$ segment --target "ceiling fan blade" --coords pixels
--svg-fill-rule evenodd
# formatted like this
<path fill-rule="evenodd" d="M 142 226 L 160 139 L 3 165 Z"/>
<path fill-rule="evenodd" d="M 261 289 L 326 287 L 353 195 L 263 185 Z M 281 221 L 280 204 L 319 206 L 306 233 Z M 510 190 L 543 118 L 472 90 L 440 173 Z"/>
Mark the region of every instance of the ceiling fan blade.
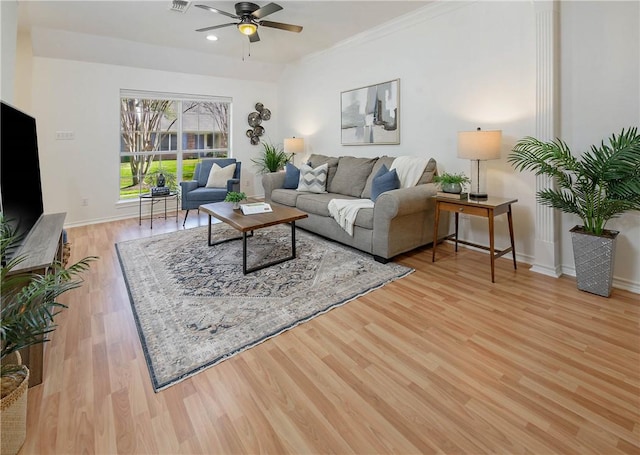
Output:
<path fill-rule="evenodd" d="M 304 28 L 301 26 L 283 23 L 270 21 L 261 21 L 258 23 L 262 26 L 274 28 L 292 32 L 300 33 Z"/>
<path fill-rule="evenodd" d="M 260 19 L 283 9 L 283 7 L 277 4 L 273 3 L 270 3 L 250 14 L 257 19 Z"/>
<path fill-rule="evenodd" d="M 196 32 L 203 32 L 221 28 L 233 25 L 238 25 L 235 23 L 228 23 L 224 24 L 218 25 L 197 29 Z"/>
<path fill-rule="evenodd" d="M 252 43 L 260 41 L 260 38 L 257 31 L 251 35 L 248 36 L 250 42 Z"/>
<path fill-rule="evenodd" d="M 214 8 L 206 5 L 202 5 L 198 4 L 199 5 L 195 5 L 195 6 L 215 13 L 224 15 L 235 19 L 239 19 L 240 17 L 236 15 L 217 9 Z"/>

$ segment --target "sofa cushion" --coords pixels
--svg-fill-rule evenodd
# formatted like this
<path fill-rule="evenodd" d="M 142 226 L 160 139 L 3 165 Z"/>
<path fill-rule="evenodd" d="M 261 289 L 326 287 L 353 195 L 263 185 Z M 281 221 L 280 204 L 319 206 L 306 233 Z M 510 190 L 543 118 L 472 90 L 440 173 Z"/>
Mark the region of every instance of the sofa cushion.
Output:
<path fill-rule="evenodd" d="M 326 193 L 326 186 L 328 165 L 326 163 L 314 168 L 308 165 L 304 164 L 300 167 L 300 176 L 297 191 L 316 193 Z"/>
<path fill-rule="evenodd" d="M 335 157 L 331 157 L 323 155 L 317 154 L 312 154 L 309 159 L 307 164 L 314 168 L 326 163 L 328 165 L 327 186 L 328 187 L 330 186 L 333 179 L 337 170 L 339 158 Z"/>
<path fill-rule="evenodd" d="M 315 194 L 307 193 L 299 193 L 296 204 L 296 208 L 311 214 L 327 217 L 333 219 L 329 213 L 328 206 L 331 199 L 355 199 L 357 198 L 334 193 Z M 354 225 L 371 230 L 373 229 L 373 208 L 359 209 Z"/>
<path fill-rule="evenodd" d="M 283 188 L 288 189 L 297 189 L 299 183 L 300 171 L 297 167 L 290 163 L 286 163 L 285 172 L 285 178 Z"/>
<path fill-rule="evenodd" d="M 437 171 L 437 163 L 432 157 L 427 164 L 423 173 L 416 185 L 431 183 L 433 180 L 434 175 L 436 175 Z"/>
<path fill-rule="evenodd" d="M 383 165 L 377 173 L 372 182 L 371 200 L 375 202 L 379 195 L 387 191 L 398 189 L 400 186 L 400 182 L 395 169 L 389 170 Z"/>
<path fill-rule="evenodd" d="M 315 194 L 305 193 L 299 195 L 296 202 L 296 207 L 300 210 L 310 213 L 323 216 L 330 217 L 328 206 L 330 200 L 335 199 L 356 199 L 352 197 L 333 193 Z"/>
<path fill-rule="evenodd" d="M 224 167 L 220 167 L 217 163 L 214 163 L 211 168 L 206 185 L 204 185 L 208 188 L 227 188 L 227 184 L 228 180 L 232 179 L 235 172 L 236 165 L 235 163 Z"/>
<path fill-rule="evenodd" d="M 390 169 L 395 157 L 383 156 L 377 159 L 374 165 L 371 173 L 367 179 L 366 184 L 361 195 L 361 198 L 366 199 L 371 199 L 371 188 L 373 179 L 377 173 L 383 165 Z"/>
<path fill-rule="evenodd" d="M 354 225 L 371 230 L 373 230 L 373 220 L 374 208 L 361 208 L 358 212 Z"/>
<path fill-rule="evenodd" d="M 189 192 L 189 200 L 199 202 L 206 203 L 219 202 L 224 200 L 226 196 L 227 192 L 226 188 L 213 188 L 199 187 L 194 190 Z"/>
<path fill-rule="evenodd" d="M 329 192 L 351 196 L 359 198 L 362 193 L 368 178 L 377 159 L 375 158 L 360 158 L 345 156 L 339 158 L 336 174 L 327 188 Z"/>
<path fill-rule="evenodd" d="M 292 207 L 296 207 L 296 202 L 299 195 L 304 194 L 292 189 L 274 189 L 271 194 L 271 201 L 280 204 Z"/>

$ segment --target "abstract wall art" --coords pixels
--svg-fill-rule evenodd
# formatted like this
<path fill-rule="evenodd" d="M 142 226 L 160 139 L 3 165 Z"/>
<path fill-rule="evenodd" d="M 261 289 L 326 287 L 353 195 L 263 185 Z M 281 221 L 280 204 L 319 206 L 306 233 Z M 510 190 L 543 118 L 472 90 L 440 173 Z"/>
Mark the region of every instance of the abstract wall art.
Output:
<path fill-rule="evenodd" d="M 341 92 L 341 145 L 349 145 L 400 144 L 399 95 L 399 79 L 389 81 L 351 90 Z"/>

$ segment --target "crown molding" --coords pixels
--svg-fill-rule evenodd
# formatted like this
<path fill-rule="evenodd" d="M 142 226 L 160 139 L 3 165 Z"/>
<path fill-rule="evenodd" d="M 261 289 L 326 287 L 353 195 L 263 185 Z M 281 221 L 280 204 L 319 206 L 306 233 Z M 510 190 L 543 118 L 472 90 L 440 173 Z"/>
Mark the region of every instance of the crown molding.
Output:
<path fill-rule="evenodd" d="M 413 11 L 398 17 L 390 21 L 348 38 L 336 44 L 331 47 L 306 56 L 298 60 L 297 63 L 306 63 L 321 58 L 326 55 L 343 49 L 347 49 L 358 46 L 403 30 L 409 27 L 423 23 L 438 17 L 468 6 L 481 0 L 460 1 L 454 0 L 434 0 L 422 8 Z"/>

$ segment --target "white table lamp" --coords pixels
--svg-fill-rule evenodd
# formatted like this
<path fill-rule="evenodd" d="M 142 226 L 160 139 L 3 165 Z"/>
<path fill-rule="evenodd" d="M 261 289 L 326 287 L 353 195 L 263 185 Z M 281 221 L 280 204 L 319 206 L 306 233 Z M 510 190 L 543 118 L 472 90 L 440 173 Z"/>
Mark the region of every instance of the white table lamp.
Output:
<path fill-rule="evenodd" d="M 294 137 L 290 138 L 284 138 L 284 149 L 285 153 L 293 154 L 302 153 L 304 150 L 304 138 L 299 138 Z"/>
<path fill-rule="evenodd" d="M 458 157 L 460 158 L 472 160 L 471 167 L 471 186 L 469 198 L 474 200 L 487 199 L 486 184 L 486 169 L 481 166 L 481 162 L 500 158 L 501 136 L 501 130 L 487 131 L 483 131 L 479 128 L 475 131 L 464 131 L 458 133 Z"/>

